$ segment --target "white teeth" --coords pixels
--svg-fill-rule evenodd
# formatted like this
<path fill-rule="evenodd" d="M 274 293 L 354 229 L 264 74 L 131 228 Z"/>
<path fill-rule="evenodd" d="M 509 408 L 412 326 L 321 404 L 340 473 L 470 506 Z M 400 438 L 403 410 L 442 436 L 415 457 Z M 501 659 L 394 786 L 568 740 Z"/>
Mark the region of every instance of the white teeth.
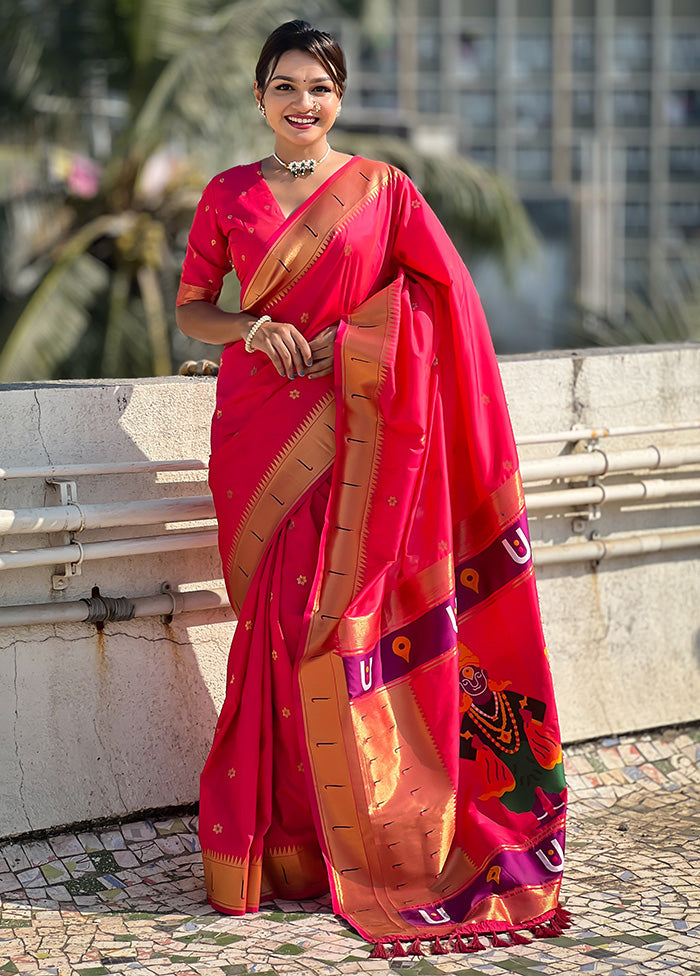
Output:
<path fill-rule="evenodd" d="M 316 117 L 297 117 L 289 116 L 288 119 L 293 122 L 304 123 L 312 123 L 316 121 Z"/>

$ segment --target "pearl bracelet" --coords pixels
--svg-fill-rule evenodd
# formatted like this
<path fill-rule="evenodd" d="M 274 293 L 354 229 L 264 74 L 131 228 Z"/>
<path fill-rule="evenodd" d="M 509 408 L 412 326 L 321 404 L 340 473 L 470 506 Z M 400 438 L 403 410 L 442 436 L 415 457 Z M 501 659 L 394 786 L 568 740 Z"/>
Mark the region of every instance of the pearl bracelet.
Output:
<path fill-rule="evenodd" d="M 244 345 L 246 352 L 251 353 L 254 351 L 251 344 L 256 333 L 261 326 L 267 322 L 272 321 L 270 315 L 263 315 L 254 322 L 246 336 Z"/>

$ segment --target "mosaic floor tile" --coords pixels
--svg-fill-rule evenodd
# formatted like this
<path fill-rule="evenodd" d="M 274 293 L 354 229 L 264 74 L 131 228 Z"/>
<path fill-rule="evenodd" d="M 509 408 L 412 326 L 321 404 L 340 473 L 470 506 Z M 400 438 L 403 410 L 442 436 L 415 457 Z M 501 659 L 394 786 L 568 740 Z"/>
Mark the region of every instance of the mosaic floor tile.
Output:
<path fill-rule="evenodd" d="M 664 971 L 672 976 L 700 975 L 700 902 L 696 880 L 700 873 L 700 727 L 612 738 L 568 748 L 567 762 L 572 800 L 564 898 L 576 921 L 563 936 L 508 950 L 489 947 L 475 956 L 429 956 L 371 961 L 366 943 L 331 913 L 329 898 L 305 902 L 276 901 L 256 916 L 233 918 L 217 914 L 204 900 L 196 816 L 182 816 L 62 834 L 40 840 L 0 842 L 0 976 L 196 976 L 289 976 L 370 974 L 478 976 L 574 976 L 641 976 Z"/>

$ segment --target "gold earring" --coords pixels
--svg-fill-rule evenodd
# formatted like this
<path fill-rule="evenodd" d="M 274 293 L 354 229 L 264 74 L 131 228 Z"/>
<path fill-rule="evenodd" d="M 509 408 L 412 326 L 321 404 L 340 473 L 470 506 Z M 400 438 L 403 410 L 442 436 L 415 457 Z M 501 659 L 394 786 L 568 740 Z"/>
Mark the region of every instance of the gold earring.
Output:
<path fill-rule="evenodd" d="M 258 108 L 258 109 L 260 113 L 263 117 L 266 117 L 266 111 L 264 106 L 261 100 L 257 102 Z"/>
<path fill-rule="evenodd" d="M 339 105 L 336 110 L 336 116 L 338 116 L 341 112 L 341 106 Z"/>

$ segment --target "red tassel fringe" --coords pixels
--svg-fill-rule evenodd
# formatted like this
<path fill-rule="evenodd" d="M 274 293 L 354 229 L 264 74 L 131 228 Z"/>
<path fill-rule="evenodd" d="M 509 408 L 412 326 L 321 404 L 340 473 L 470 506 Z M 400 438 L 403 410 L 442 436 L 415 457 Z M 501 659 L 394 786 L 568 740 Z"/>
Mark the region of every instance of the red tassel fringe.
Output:
<path fill-rule="evenodd" d="M 431 953 L 435 955 L 449 954 L 450 949 L 440 943 L 440 937 L 436 937 L 433 942 L 431 948 Z"/>
<path fill-rule="evenodd" d="M 478 937 L 476 933 L 474 933 L 470 942 L 465 952 L 471 953 L 475 952 L 480 951 L 484 948 Z"/>
<path fill-rule="evenodd" d="M 371 959 L 387 959 L 388 957 L 387 952 L 382 942 L 376 942 L 374 947 L 369 957 Z"/>
<path fill-rule="evenodd" d="M 443 943 L 438 936 L 434 937 L 430 945 L 430 953 L 434 955 L 445 955 L 451 952 L 468 954 L 480 951 L 486 948 L 480 940 L 479 935 L 491 936 L 491 946 L 496 948 L 530 944 L 532 940 L 514 929 L 507 932 L 494 932 L 472 933 L 470 942 L 465 942 L 462 934 L 458 933 Z M 535 939 L 544 938 L 554 938 L 562 935 L 563 931 L 571 926 L 571 914 L 559 904 L 552 915 L 546 922 L 532 925 L 528 930 Z M 374 959 L 389 959 L 409 956 L 425 956 L 420 937 L 415 937 L 406 950 L 399 938 L 394 938 L 389 952 L 382 941 L 375 942 L 369 958 Z M 510 936 L 510 942 L 500 936 Z"/>

